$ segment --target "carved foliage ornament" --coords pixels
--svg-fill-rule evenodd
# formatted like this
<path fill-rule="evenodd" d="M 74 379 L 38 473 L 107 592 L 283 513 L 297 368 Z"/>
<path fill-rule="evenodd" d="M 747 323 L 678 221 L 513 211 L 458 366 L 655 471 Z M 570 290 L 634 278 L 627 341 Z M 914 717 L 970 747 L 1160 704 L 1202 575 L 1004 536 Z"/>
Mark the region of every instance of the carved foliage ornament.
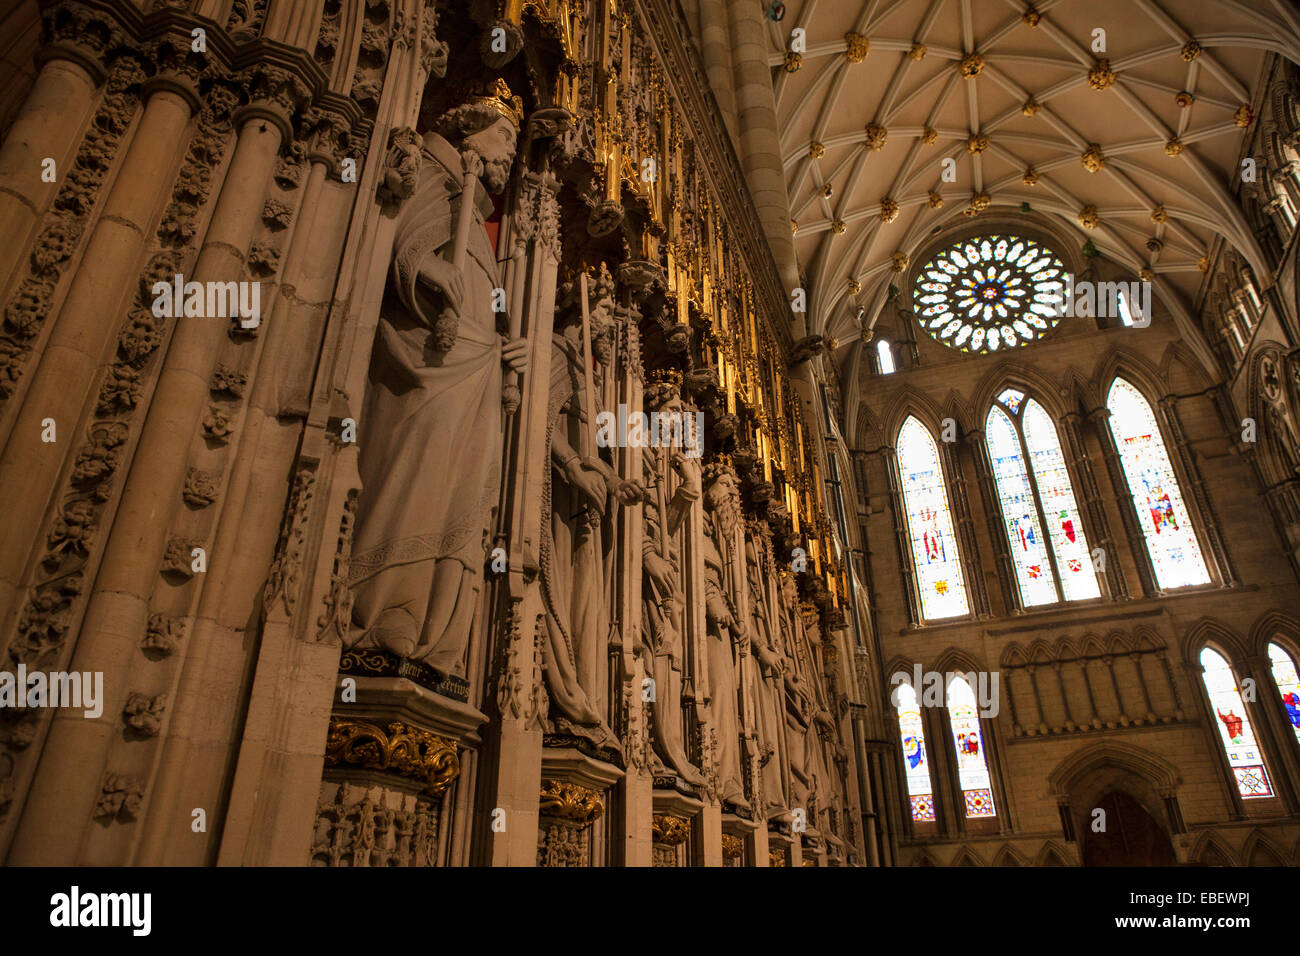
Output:
<path fill-rule="evenodd" d="M 585 826 L 593 822 L 601 816 L 604 810 L 603 797 L 601 793 L 568 782 L 549 780 L 544 782 L 539 799 L 539 814 L 543 816 L 556 817 Z"/>
<path fill-rule="evenodd" d="M 422 782 L 425 794 L 441 796 L 460 773 L 460 762 L 455 744 L 449 740 L 398 721 L 389 722 L 386 732 L 378 726 L 369 722 L 332 716 L 326 742 L 325 765 L 330 768 L 342 764 L 387 772 Z"/>
<path fill-rule="evenodd" d="M 663 815 L 655 815 L 652 819 L 652 842 L 674 846 L 678 846 L 686 841 L 690 833 L 690 821 L 681 818 Z"/>

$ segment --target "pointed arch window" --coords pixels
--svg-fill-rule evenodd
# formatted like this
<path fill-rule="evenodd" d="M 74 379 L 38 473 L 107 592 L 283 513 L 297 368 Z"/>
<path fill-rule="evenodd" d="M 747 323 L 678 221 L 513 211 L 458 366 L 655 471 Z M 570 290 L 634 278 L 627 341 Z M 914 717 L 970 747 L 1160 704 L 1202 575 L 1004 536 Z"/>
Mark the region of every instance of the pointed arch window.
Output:
<path fill-rule="evenodd" d="M 922 616 L 926 621 L 968 615 L 969 607 L 944 477 L 936 444 L 928 429 L 914 417 L 909 416 L 900 429 L 897 454 L 901 480 L 903 505 L 916 573 Z"/>
<path fill-rule="evenodd" d="M 1109 423 L 1147 549 L 1160 587 L 1170 589 L 1210 583 L 1210 576 L 1154 414 L 1146 398 L 1128 381 L 1116 377 L 1108 393 Z"/>
<path fill-rule="evenodd" d="M 1023 606 L 1033 606 L 1099 597 L 1101 593 L 1057 432 L 1051 418 L 1038 402 L 1017 389 L 1007 389 L 1000 394 L 986 417 L 986 434 L 1008 542 L 1010 546 Z"/>
<path fill-rule="evenodd" d="M 958 781 L 961 788 L 967 818 L 983 818 L 996 816 L 991 784 L 975 695 L 968 681 L 962 676 L 954 674 L 947 684 L 947 705 L 958 767 Z"/>
<path fill-rule="evenodd" d="M 1257 743 L 1231 667 L 1222 655 L 1210 647 L 1205 647 L 1200 654 L 1204 683 L 1211 703 L 1222 744 L 1241 796 L 1245 798 L 1270 797 L 1274 795 L 1261 750 Z"/>
<path fill-rule="evenodd" d="M 887 340 L 882 339 L 877 342 L 876 347 L 880 372 L 882 375 L 891 374 L 896 371 L 896 366 L 893 353 L 892 346 Z"/>
<path fill-rule="evenodd" d="M 910 682 L 905 680 L 899 684 L 894 693 L 904 760 L 904 770 L 913 822 L 935 822 L 934 798 L 927 750 L 921 714 L 915 691 Z"/>
<path fill-rule="evenodd" d="M 1294 659 L 1286 650 L 1276 643 L 1269 643 L 1268 648 L 1272 674 L 1282 698 L 1291 729 L 1300 742 L 1300 679 Z"/>

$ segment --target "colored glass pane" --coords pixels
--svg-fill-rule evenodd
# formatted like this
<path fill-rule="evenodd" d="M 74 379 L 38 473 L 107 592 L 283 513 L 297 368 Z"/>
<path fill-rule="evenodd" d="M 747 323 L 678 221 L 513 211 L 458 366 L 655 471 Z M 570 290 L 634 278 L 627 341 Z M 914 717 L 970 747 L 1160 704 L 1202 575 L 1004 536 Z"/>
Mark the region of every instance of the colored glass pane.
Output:
<path fill-rule="evenodd" d="M 1154 414 L 1145 397 L 1127 381 L 1116 378 L 1107 396 L 1110 426 L 1119 454 L 1145 542 L 1161 588 L 1168 589 L 1209 583 L 1210 578 Z"/>
<path fill-rule="evenodd" d="M 1298 740 L 1300 740 L 1300 680 L 1294 660 L 1283 648 L 1274 643 L 1270 643 L 1268 649 L 1271 665 L 1271 671 L 1282 698 L 1291 727 Z"/>
<path fill-rule="evenodd" d="M 1222 743 L 1241 796 L 1245 798 L 1268 797 L 1273 795 L 1262 753 L 1257 743 L 1232 670 L 1224 657 L 1209 647 L 1202 649 L 1200 656 L 1204 681 Z"/>
<path fill-rule="evenodd" d="M 899 432 L 898 458 L 902 487 L 902 496 L 916 572 L 923 617 L 928 620 L 947 618 L 967 614 L 969 609 L 944 479 L 935 442 L 927 429 L 915 417 L 909 417 Z"/>
<path fill-rule="evenodd" d="M 903 752 L 905 775 L 914 821 L 925 822 L 934 820 L 933 794 L 925 739 L 920 709 L 915 692 L 910 683 L 901 682 L 894 693 Z"/>
<path fill-rule="evenodd" d="M 1036 240 L 1010 235 L 994 235 L 961 240 L 938 252 L 919 272 L 913 290 L 914 315 L 927 333 L 944 345 L 967 352 L 983 353 L 1021 347 L 1043 337 L 1060 322 L 1069 277 L 1063 264 L 1056 254 Z"/>
<path fill-rule="evenodd" d="M 1056 430 L 1049 416 L 1039 403 L 1031 398 L 1025 405 L 1022 418 L 1023 431 L 1042 508 L 1066 600 L 1078 600 L 1100 597 L 1100 590 L 1090 557 L 1081 519 Z"/>
<path fill-rule="evenodd" d="M 953 675 L 947 686 L 947 703 L 958 766 L 958 777 L 965 804 L 965 814 L 968 818 L 991 817 L 996 816 L 975 694 L 964 677 Z"/>

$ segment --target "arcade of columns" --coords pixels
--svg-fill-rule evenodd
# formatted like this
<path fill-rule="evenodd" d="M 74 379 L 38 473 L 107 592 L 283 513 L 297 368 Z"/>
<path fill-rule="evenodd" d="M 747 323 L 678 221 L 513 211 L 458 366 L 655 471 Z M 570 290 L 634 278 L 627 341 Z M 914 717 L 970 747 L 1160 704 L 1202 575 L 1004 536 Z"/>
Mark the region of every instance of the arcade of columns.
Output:
<path fill-rule="evenodd" d="M 823 502 L 824 430 L 816 399 L 819 339 L 804 339 L 695 51 L 665 0 L 66 0 L 43 5 L 38 71 L 0 152 L 0 489 L 9 505 L 0 557 L 0 668 L 104 673 L 104 712 L 7 710 L 0 721 L 0 858 L 11 864 L 551 865 L 840 865 L 877 863 L 865 751 L 867 690 L 842 549 Z M 206 315 L 156 316 L 152 288 L 177 276 L 202 283 L 260 282 L 260 324 Z M 684 422 L 677 445 L 605 441 L 598 422 L 622 409 Z"/>

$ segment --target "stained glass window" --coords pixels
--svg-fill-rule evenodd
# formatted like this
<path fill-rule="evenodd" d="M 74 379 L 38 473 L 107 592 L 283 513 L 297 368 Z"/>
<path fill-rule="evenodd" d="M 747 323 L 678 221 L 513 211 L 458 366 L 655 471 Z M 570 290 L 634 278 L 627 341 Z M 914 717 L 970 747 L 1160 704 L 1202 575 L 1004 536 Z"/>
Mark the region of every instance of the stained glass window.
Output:
<path fill-rule="evenodd" d="M 959 783 L 962 790 L 967 818 L 992 817 L 996 815 L 980 725 L 978 707 L 975 696 L 967 680 L 959 675 L 952 675 L 947 686 L 947 705 L 957 758 Z"/>
<path fill-rule="evenodd" d="M 921 270 L 913 290 L 914 313 L 922 326 L 937 341 L 962 351 L 981 353 L 1021 347 L 1043 337 L 1060 322 L 1070 278 L 1058 255 L 1037 241 L 1012 235 L 963 239 L 937 253 Z"/>
<path fill-rule="evenodd" d="M 929 431 L 914 417 L 909 417 L 899 431 L 898 458 L 902 487 L 903 503 L 915 566 L 923 618 L 930 620 L 966 615 L 969 609 L 943 474 L 936 445 Z"/>
<path fill-rule="evenodd" d="M 935 820 L 933 793 L 921 714 L 915 691 L 910 682 L 904 681 L 899 684 L 894 692 L 894 700 L 897 711 L 905 766 L 905 775 L 911 808 L 912 820 L 920 822 L 931 822 Z"/>
<path fill-rule="evenodd" d="M 1262 753 L 1255 739 L 1233 672 L 1225 657 L 1207 646 L 1200 655 L 1204 681 L 1226 755 L 1242 798 L 1267 797 L 1273 796 Z"/>
<path fill-rule="evenodd" d="M 1066 601 L 1100 597 L 1100 591 L 1079 512 L 1056 429 L 1046 411 L 1034 399 L 1028 399 L 1022 417 L 1022 427 L 1035 481 L 1057 565 L 1058 572 Z"/>
<path fill-rule="evenodd" d="M 881 339 L 877 344 L 877 350 L 881 374 L 892 374 L 896 369 L 891 345 L 888 341 Z"/>
<path fill-rule="evenodd" d="M 1210 577 L 1153 412 L 1145 397 L 1125 379 L 1116 378 L 1107 396 L 1110 425 L 1145 541 L 1160 587 L 1168 589 L 1210 583 Z"/>
<path fill-rule="evenodd" d="M 1021 445 L 1014 426 L 1006 414 L 996 405 L 990 412 L 986 421 L 986 434 L 1006 530 L 1023 604 L 1029 606 L 1052 603 L 1058 600 L 1053 571 L 1047 553 L 1046 544 L 1029 481 Z"/>
<path fill-rule="evenodd" d="M 998 396 L 986 419 L 986 435 L 1006 531 L 1024 607 L 1099 597 L 1100 591 L 1057 433 L 1049 416 L 1038 402 L 1016 389 L 1007 389 Z"/>
<path fill-rule="evenodd" d="M 1274 643 L 1269 643 L 1268 650 L 1272 673 L 1275 682 L 1281 694 L 1288 718 L 1296 737 L 1300 741 L 1300 680 L 1294 660 L 1282 647 Z"/>

